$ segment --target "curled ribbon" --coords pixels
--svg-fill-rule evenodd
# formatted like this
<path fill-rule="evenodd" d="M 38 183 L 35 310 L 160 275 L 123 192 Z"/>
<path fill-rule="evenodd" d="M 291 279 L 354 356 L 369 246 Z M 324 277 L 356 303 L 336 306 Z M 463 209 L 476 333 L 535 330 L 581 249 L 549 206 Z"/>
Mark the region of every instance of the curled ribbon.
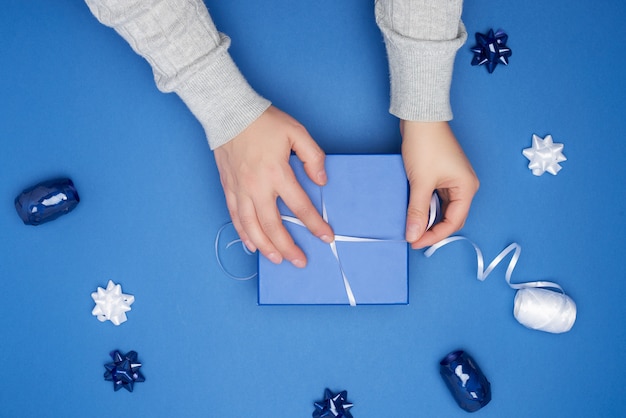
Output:
<path fill-rule="evenodd" d="M 220 249 L 219 245 L 221 237 L 227 228 L 233 226 L 233 222 L 228 222 L 221 227 L 216 234 L 214 245 L 216 259 L 219 267 L 225 275 L 234 280 L 243 281 L 250 280 L 257 276 L 256 272 L 248 275 L 240 276 L 233 274 L 225 267 L 220 254 Z M 255 253 L 250 252 L 243 242 L 239 237 L 226 243 L 225 248 L 227 250 L 234 246 L 238 244 L 241 245 L 243 252 L 248 255 L 252 256 Z"/>
<path fill-rule="evenodd" d="M 350 306 L 356 306 L 357 303 L 348 278 L 346 273 L 342 265 L 336 242 L 351 242 L 355 243 L 374 242 L 404 242 L 404 240 L 399 240 L 343 235 L 336 234 L 333 241 L 329 245 L 332 253 L 337 263 L 343 282 L 346 293 Z M 231 273 L 225 268 L 219 253 L 219 242 L 222 232 L 233 222 L 230 222 L 221 227 L 218 231 L 215 241 L 215 252 L 218 265 L 223 272 L 229 277 L 236 280 L 248 280 L 257 276 L 257 272 L 246 276 L 238 276 Z M 427 230 L 440 218 L 440 200 L 435 192 L 431 198 L 429 218 Z M 296 217 L 285 215 L 281 215 L 281 220 L 306 228 L 305 224 L 301 220 Z M 320 187 L 320 194 L 322 213 L 322 217 L 324 221 L 330 224 L 326 206 L 324 202 L 323 189 L 324 188 Z M 247 249 L 240 239 L 236 239 L 227 243 L 225 248 L 228 249 L 234 245 L 241 244 L 245 252 L 250 255 L 252 254 Z"/>
<path fill-rule="evenodd" d="M 484 281 L 506 256 L 513 253 L 505 274 L 505 280 L 510 287 L 517 290 L 514 305 L 514 316 L 521 324 L 529 328 L 554 333 L 561 333 L 569 331 L 572 327 L 576 318 L 576 306 L 573 300 L 567 296 L 561 286 L 556 283 L 548 281 L 539 281 L 520 283 L 511 283 L 511 277 L 521 253 L 521 246 L 516 243 L 512 243 L 499 253 L 486 269 L 482 252 L 478 246 L 466 237 L 460 236 L 454 236 L 445 239 L 428 248 L 424 253 L 425 257 L 430 257 L 440 248 L 455 241 L 466 240 L 473 246 L 477 256 L 477 280 Z"/>

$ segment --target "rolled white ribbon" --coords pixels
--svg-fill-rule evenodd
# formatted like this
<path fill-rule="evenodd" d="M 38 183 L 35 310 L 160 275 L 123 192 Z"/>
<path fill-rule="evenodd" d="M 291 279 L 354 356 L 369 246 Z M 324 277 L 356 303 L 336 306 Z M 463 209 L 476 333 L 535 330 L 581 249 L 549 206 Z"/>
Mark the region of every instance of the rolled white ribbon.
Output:
<path fill-rule="evenodd" d="M 568 295 L 543 288 L 524 288 L 517 291 L 514 302 L 514 316 L 521 324 L 529 328 L 552 333 L 563 333 L 569 331 L 572 327 L 576 319 L 577 310 L 574 302 Z"/>
<path fill-rule="evenodd" d="M 505 280 L 511 288 L 518 290 L 514 302 L 514 316 L 517 321 L 528 328 L 553 333 L 564 333 L 571 329 L 576 319 L 577 310 L 574 301 L 564 293 L 563 289 L 557 283 L 546 281 L 538 281 L 514 284 L 510 282 L 512 273 L 519 259 L 522 247 L 516 243 L 512 243 L 499 253 L 493 261 L 485 269 L 483 255 L 479 247 L 466 237 L 460 236 L 454 236 L 445 239 L 428 248 L 424 253 L 426 257 L 430 257 L 440 248 L 454 241 L 465 240 L 471 243 L 477 255 L 477 279 L 483 282 L 493 270 L 509 253 L 514 252 L 506 271 Z"/>

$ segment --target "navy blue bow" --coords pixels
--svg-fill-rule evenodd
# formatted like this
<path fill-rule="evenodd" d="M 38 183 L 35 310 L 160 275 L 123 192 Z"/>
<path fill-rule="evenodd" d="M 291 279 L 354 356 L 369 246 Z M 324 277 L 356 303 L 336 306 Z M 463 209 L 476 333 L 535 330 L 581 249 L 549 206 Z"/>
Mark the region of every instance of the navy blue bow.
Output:
<path fill-rule="evenodd" d="M 486 68 L 491 74 L 499 63 L 506 65 L 509 63 L 508 59 L 512 54 L 512 50 L 505 45 L 509 37 L 504 31 L 500 30 L 494 33 L 493 29 L 490 29 L 487 34 L 476 33 L 475 36 L 477 45 L 470 50 L 474 53 L 474 56 L 471 65 L 481 65 L 486 64 Z"/>
<path fill-rule="evenodd" d="M 327 387 L 324 394 L 324 400 L 314 403 L 316 410 L 312 413 L 313 418 L 324 418 L 328 417 L 347 418 L 352 418 L 352 414 L 348 410 L 353 407 L 353 404 L 347 401 L 347 391 L 342 391 L 334 395 Z"/>
<path fill-rule="evenodd" d="M 144 382 L 145 378 L 140 371 L 142 364 L 138 362 L 138 353 L 132 350 L 123 356 L 118 350 L 109 353 L 114 361 L 105 365 L 106 371 L 104 375 L 105 380 L 114 382 L 114 390 L 117 391 L 123 387 L 132 393 L 135 382 Z"/>

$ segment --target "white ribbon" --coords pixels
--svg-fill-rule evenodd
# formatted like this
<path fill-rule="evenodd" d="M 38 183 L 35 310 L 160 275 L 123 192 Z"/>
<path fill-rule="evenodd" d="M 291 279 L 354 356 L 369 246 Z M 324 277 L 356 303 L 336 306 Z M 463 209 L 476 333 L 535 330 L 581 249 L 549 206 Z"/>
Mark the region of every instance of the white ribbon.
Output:
<path fill-rule="evenodd" d="M 341 262 L 336 242 L 351 242 L 355 243 L 374 242 L 406 242 L 403 240 L 399 240 L 372 238 L 343 235 L 335 235 L 333 241 L 329 245 L 332 253 L 337 262 L 350 306 L 356 306 L 357 303 L 349 281 Z M 256 277 L 259 273 L 253 273 L 247 276 L 237 276 L 230 273 L 224 266 L 219 253 L 219 241 L 222 234 L 226 227 L 232 225 L 232 221 L 222 226 L 217 232 L 215 242 L 215 252 L 218 265 L 223 272 L 229 277 L 235 280 L 248 280 Z M 431 198 L 429 218 L 427 228 L 428 229 L 440 218 L 440 202 L 438 197 L 435 192 Z M 287 222 L 306 228 L 305 224 L 299 219 L 295 217 L 286 215 L 281 215 L 281 219 Z M 320 186 L 320 196 L 322 208 L 322 216 L 325 222 L 329 223 L 328 215 L 324 201 L 323 194 L 323 190 Z M 240 239 L 236 239 L 227 243 L 225 248 L 228 249 L 236 244 L 241 244 L 245 252 L 250 255 L 252 255 Z"/>
<path fill-rule="evenodd" d="M 256 272 L 246 276 L 237 276 L 229 272 L 224 265 L 220 256 L 219 249 L 219 242 L 222 234 L 226 228 L 234 224 L 230 222 L 223 225 L 218 231 L 215 239 L 214 246 L 216 258 L 218 265 L 224 274 L 230 278 L 235 280 L 242 281 L 250 280 L 258 275 Z M 253 255 L 243 243 L 243 241 L 239 238 L 228 242 L 224 248 L 229 249 L 234 245 L 239 244 L 242 246 L 244 252 L 248 255 Z"/>
<path fill-rule="evenodd" d="M 343 268 L 336 244 L 336 242 L 351 242 L 355 243 L 372 242 L 404 242 L 404 240 L 397 240 L 373 238 L 362 237 L 343 235 L 335 235 L 333 241 L 329 245 L 332 252 L 336 260 L 342 277 L 345 290 L 350 306 L 356 306 L 357 304 L 356 299 L 352 290 L 347 276 Z M 295 217 L 284 215 L 280 217 L 285 221 L 304 227 L 306 227 L 302 221 Z M 322 188 L 320 188 L 320 193 L 322 209 L 322 217 L 324 221 L 330 224 L 322 192 Z M 431 210 L 434 205 L 438 205 L 439 201 L 433 194 L 433 198 L 431 201 Z M 437 213 L 431 213 L 432 222 L 434 222 Z M 432 202 L 436 200 L 436 204 Z"/>
<path fill-rule="evenodd" d="M 543 288 L 525 288 L 517 291 L 514 303 L 514 316 L 521 324 L 529 328 L 554 333 L 561 333 L 569 331 L 572 327 L 576 319 L 576 306 L 573 300 L 569 296 Z"/>
<path fill-rule="evenodd" d="M 512 243 L 499 253 L 486 269 L 482 252 L 478 246 L 466 237 L 460 236 L 454 236 L 445 239 L 428 248 L 423 254 L 427 257 L 432 256 L 438 249 L 450 243 L 461 240 L 466 240 L 473 246 L 477 255 L 477 280 L 484 281 L 491 273 L 495 267 L 499 265 L 508 254 L 513 253 L 505 274 L 505 280 L 510 287 L 517 290 L 514 305 L 514 316 L 521 324 L 529 328 L 554 333 L 561 333 L 569 331 L 572 327 L 576 318 L 576 306 L 573 300 L 565 294 L 561 286 L 556 283 L 548 281 L 538 281 L 522 283 L 511 283 L 511 277 L 521 253 L 521 246 L 516 243 Z"/>
<path fill-rule="evenodd" d="M 337 249 L 336 242 L 399 242 L 403 240 L 396 240 L 369 238 L 341 235 L 334 235 L 334 241 L 329 244 L 331 250 L 337 262 L 343 281 L 350 306 L 356 306 L 356 299 L 352 290 L 346 274 L 342 266 L 341 259 Z M 232 221 L 224 225 L 218 230 L 215 241 L 215 252 L 218 265 L 223 272 L 225 274 L 232 279 L 242 281 L 249 280 L 259 275 L 256 272 L 246 276 L 237 276 L 229 272 L 225 267 L 221 259 L 219 252 L 219 242 L 222 234 L 226 227 L 232 225 Z M 306 228 L 305 224 L 299 219 L 295 217 L 286 215 L 280 216 L 284 221 L 301 226 Z M 227 243 L 225 247 L 227 249 L 237 244 L 241 244 L 245 252 L 250 255 L 252 254 L 245 246 L 241 239 L 236 239 Z M 322 211 L 323 218 L 328 224 L 328 217 L 325 205 L 322 201 Z"/>

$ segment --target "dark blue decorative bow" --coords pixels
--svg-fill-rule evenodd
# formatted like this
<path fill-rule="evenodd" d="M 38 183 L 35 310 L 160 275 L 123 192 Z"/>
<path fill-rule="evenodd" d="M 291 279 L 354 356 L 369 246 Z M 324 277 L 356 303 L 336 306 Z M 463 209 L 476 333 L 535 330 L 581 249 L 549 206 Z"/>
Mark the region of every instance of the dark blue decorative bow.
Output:
<path fill-rule="evenodd" d="M 493 29 L 490 29 L 487 34 L 476 33 L 475 36 L 477 45 L 470 50 L 474 53 L 474 56 L 471 65 L 481 65 L 486 64 L 486 67 L 489 73 L 492 73 L 499 62 L 508 66 L 508 59 L 512 54 L 512 50 L 505 45 L 509 37 L 504 31 L 500 30 L 494 33 Z"/>
<path fill-rule="evenodd" d="M 135 382 L 144 382 L 145 378 L 139 370 L 142 364 L 138 362 L 138 353 L 132 350 L 123 356 L 118 350 L 109 353 L 114 361 L 105 365 L 106 371 L 104 375 L 105 380 L 114 382 L 114 390 L 117 391 L 123 387 L 132 393 Z"/>
<path fill-rule="evenodd" d="M 334 394 L 326 387 L 323 401 L 315 402 L 314 405 L 316 409 L 312 414 L 313 418 L 337 417 L 338 418 L 353 418 L 351 413 L 348 410 L 353 407 L 353 404 L 347 401 L 347 391 L 342 391 L 336 394 Z"/>

